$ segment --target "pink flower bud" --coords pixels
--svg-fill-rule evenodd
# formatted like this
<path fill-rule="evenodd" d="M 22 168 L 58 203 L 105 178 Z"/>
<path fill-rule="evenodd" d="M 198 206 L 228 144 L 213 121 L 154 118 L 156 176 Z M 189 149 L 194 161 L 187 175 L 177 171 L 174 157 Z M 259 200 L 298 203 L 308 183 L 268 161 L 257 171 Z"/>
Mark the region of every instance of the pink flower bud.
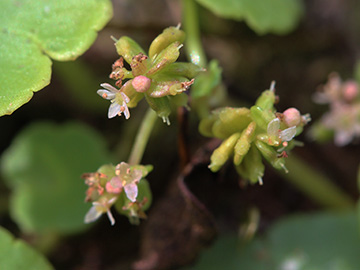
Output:
<path fill-rule="evenodd" d="M 110 193 L 119 194 L 122 190 L 122 184 L 120 179 L 118 178 L 120 177 L 115 176 L 108 182 L 106 184 L 105 188 L 108 193 Z"/>
<path fill-rule="evenodd" d="M 137 92 L 139 92 L 143 93 L 147 91 L 150 87 L 151 83 L 151 79 L 148 78 L 148 77 L 142 75 L 135 77 L 132 81 L 132 85 Z"/>
<path fill-rule="evenodd" d="M 283 112 L 283 119 L 285 124 L 289 127 L 296 126 L 300 124 L 301 120 L 301 116 L 299 111 L 295 108 L 289 108 Z"/>
<path fill-rule="evenodd" d="M 351 101 L 355 99 L 359 92 L 358 85 L 355 81 L 348 81 L 344 84 L 343 89 L 343 95 L 346 101 Z"/>

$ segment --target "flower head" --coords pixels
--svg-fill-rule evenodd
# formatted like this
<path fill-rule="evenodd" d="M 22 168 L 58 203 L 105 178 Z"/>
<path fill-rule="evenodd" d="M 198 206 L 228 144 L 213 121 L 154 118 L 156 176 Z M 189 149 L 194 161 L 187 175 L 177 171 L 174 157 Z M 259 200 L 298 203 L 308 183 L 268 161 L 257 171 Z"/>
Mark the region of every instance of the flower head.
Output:
<path fill-rule="evenodd" d="M 137 219 L 146 217 L 143 211 L 144 211 L 151 205 L 151 195 L 150 188 L 146 180 L 147 179 L 141 179 L 146 176 L 152 169 L 151 165 L 146 166 L 140 165 L 130 165 L 124 162 L 122 162 L 115 166 L 110 164 L 101 166 L 96 173 L 86 173 L 81 176 L 85 179 L 85 183 L 89 186 L 86 197 L 86 202 L 92 202 L 92 206 L 87 213 L 85 217 L 85 223 L 89 223 L 98 219 L 102 214 L 106 213 L 112 225 L 114 225 L 115 221 L 111 213 L 110 208 L 114 205 L 117 210 L 122 214 L 128 216 L 131 222 L 135 215 Z"/>
<path fill-rule="evenodd" d="M 116 80 L 116 84 L 120 89 L 120 91 L 108 84 L 101 84 L 105 89 L 98 90 L 98 94 L 104 98 L 112 101 L 107 117 L 111 118 L 124 113 L 127 120 L 130 116 L 128 108 L 136 107 L 139 101 L 145 97 L 149 105 L 165 123 L 170 124 L 169 117 L 171 110 L 171 106 L 169 97 L 180 95 L 187 101 L 188 96 L 183 92 L 187 91 L 194 81 L 194 77 L 203 69 L 192 63 L 176 63 L 179 56 L 182 43 L 185 39 L 185 34 L 178 26 L 167 28 L 151 43 L 148 54 L 131 38 L 124 36 L 117 40 L 113 38 L 116 41 L 115 46 L 120 58 L 113 64 L 110 78 Z M 124 67 L 124 60 L 130 66 L 130 70 Z M 178 106 L 184 106 L 186 103 Z"/>
<path fill-rule="evenodd" d="M 323 133 L 318 132 L 324 130 L 325 134 L 328 133 L 334 132 L 334 141 L 336 145 L 343 146 L 351 142 L 355 138 L 360 138 L 360 95 L 359 86 L 357 82 L 353 80 L 342 81 L 338 74 L 333 73 L 329 75 L 328 83 L 319 88 L 318 92 L 314 95 L 314 101 L 318 103 L 329 103 L 329 111 L 322 116 L 318 125 L 312 129 L 312 136 L 320 140 Z"/>
<path fill-rule="evenodd" d="M 116 166 L 115 172 L 121 182 L 122 186 L 123 187 L 126 194 L 126 195 L 130 201 L 135 202 L 138 194 L 138 189 L 137 185 L 140 180 L 142 177 L 142 171 L 138 169 L 134 169 L 130 168 L 129 164 L 125 163 L 126 162 L 122 162 Z"/>
<path fill-rule="evenodd" d="M 211 156 L 209 168 L 214 172 L 218 171 L 225 163 L 229 158 L 233 157 L 233 162 L 239 175 L 252 183 L 262 183 L 265 167 L 262 160 L 264 157 L 275 169 L 283 169 L 286 173 L 285 159 L 287 156 L 287 151 L 296 144 L 291 142 L 295 136 L 301 133 L 303 128 L 310 120 L 310 115 L 301 115 L 297 109 L 293 108 L 287 109 L 284 113 L 276 112 L 274 105 L 278 99 L 275 95 L 275 84 L 273 81 L 269 90 L 265 90 L 256 101 L 255 105 L 249 109 L 245 108 L 221 108 L 217 110 L 207 119 L 203 119 L 200 123 L 199 129 L 202 134 L 206 136 L 218 138 L 224 140 Z"/>
<path fill-rule="evenodd" d="M 106 89 L 100 89 L 97 91 L 97 95 L 98 94 L 105 99 L 110 100 L 111 104 L 108 111 L 108 118 L 112 118 L 118 115 L 120 116 L 123 112 L 124 114 L 126 119 L 130 118 L 130 113 L 127 105 L 130 101 L 129 97 L 123 92 L 119 90 L 107 83 L 106 83 L 101 84 L 101 86 Z"/>
<path fill-rule="evenodd" d="M 117 199 L 117 197 L 107 198 L 109 197 L 102 196 L 104 197 L 100 197 L 98 201 L 95 201 L 92 203 L 93 205 L 89 210 L 85 216 L 84 221 L 85 223 L 89 223 L 93 222 L 99 218 L 103 213 L 107 213 L 107 215 L 110 221 L 111 225 L 115 225 L 115 219 L 114 219 L 110 210 L 111 206 L 114 204 Z"/>
<path fill-rule="evenodd" d="M 269 144 L 272 145 L 278 146 L 281 142 L 287 142 L 292 140 L 296 134 L 296 126 L 294 126 L 287 128 L 283 130 L 280 129 L 280 119 L 278 118 L 274 118 L 274 119 L 270 121 L 267 127 L 267 133 L 269 137 Z M 285 143 L 284 147 L 285 145 L 286 147 L 287 143 Z"/>

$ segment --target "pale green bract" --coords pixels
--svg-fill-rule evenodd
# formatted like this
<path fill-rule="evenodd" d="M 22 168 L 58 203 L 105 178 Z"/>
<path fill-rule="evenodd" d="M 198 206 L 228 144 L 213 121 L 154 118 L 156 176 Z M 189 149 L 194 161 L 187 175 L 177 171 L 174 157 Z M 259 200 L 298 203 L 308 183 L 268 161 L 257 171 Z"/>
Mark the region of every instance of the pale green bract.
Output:
<path fill-rule="evenodd" d="M 85 1 L 69 0 L 49 0 L 38 0 L 34 1 L 26 0 L 1 0 L 0 5 L 0 111 L 0 116 L 12 113 L 32 98 L 34 92 L 40 90 L 50 83 L 52 61 L 49 57 L 61 61 L 73 60 L 85 52 L 95 40 L 97 33 L 112 17 L 112 6 L 110 0 L 89 0 Z"/>

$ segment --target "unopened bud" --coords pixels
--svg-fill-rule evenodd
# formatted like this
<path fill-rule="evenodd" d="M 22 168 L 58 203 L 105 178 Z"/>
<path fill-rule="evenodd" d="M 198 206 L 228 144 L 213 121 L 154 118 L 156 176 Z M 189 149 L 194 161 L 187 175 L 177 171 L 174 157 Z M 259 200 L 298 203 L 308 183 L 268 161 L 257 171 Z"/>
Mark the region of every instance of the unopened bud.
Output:
<path fill-rule="evenodd" d="M 283 112 L 283 120 L 285 124 L 289 127 L 296 126 L 300 124 L 301 120 L 301 115 L 299 111 L 295 108 L 289 108 Z"/>
<path fill-rule="evenodd" d="M 147 91 L 150 87 L 151 83 L 151 79 L 148 78 L 148 77 L 142 75 L 135 77 L 132 81 L 132 85 L 137 92 L 139 92 L 143 93 Z"/>
<path fill-rule="evenodd" d="M 355 99 L 359 92 L 358 85 L 355 81 L 348 81 L 344 84 L 343 89 L 343 95 L 346 101 L 350 101 L 349 102 Z"/>

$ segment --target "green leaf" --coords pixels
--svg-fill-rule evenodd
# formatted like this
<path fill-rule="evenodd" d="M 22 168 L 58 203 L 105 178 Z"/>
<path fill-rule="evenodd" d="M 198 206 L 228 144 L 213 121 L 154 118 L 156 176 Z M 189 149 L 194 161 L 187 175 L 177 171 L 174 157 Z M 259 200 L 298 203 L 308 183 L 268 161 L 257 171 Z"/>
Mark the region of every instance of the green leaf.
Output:
<path fill-rule="evenodd" d="M 48 123 L 38 123 L 30 126 L 19 134 L 2 158 L 2 171 L 7 184 L 13 191 L 10 203 L 10 213 L 21 229 L 27 232 L 47 232 L 70 233 L 82 230 L 85 226 L 83 219 L 89 207 L 84 201 L 86 186 L 80 176 L 85 172 L 96 171 L 99 166 L 110 161 L 109 155 L 101 137 L 92 130 L 78 123 L 74 123 L 58 126 Z"/>
<path fill-rule="evenodd" d="M 69 0 L 56 1 L 40 0 L 35 1 L 27 0 L 1 0 L 0 5 L 0 82 L 0 116 L 11 113 L 18 108 L 29 101 L 35 92 L 40 90 L 50 83 L 51 71 L 51 58 L 62 61 L 73 60 L 86 51 L 94 41 L 99 30 L 108 22 L 112 15 L 112 8 L 110 0 L 89 0 L 85 1 Z"/>
<path fill-rule="evenodd" d="M 218 242 L 211 249 L 204 253 L 199 262 L 193 269 L 199 270 L 226 269 L 267 270 L 272 270 L 276 269 L 283 270 L 289 269 L 304 270 L 355 270 L 359 269 L 360 260 L 359 256 L 360 252 L 360 240 L 357 228 L 358 227 L 355 212 L 336 214 L 324 213 L 308 215 L 304 215 L 292 217 L 279 222 L 268 232 L 268 237 L 264 239 L 258 239 L 246 246 L 240 245 L 236 235 L 231 235 L 220 238 Z"/>
<path fill-rule="evenodd" d="M 22 240 L 17 240 L 4 228 L 0 227 L 0 269 L 13 270 L 25 270 L 29 269 L 44 270 L 54 269 L 48 261 L 42 255 L 32 248 Z"/>
<path fill-rule="evenodd" d="M 239 21 L 243 20 L 255 31 L 259 34 L 271 33 L 280 34 L 285 34 L 293 30 L 297 25 L 303 13 L 303 5 L 301 0 L 224 0 L 220 1 L 216 0 L 196 0 L 201 4 L 209 9 L 218 16 L 230 19 L 239 20 Z"/>

